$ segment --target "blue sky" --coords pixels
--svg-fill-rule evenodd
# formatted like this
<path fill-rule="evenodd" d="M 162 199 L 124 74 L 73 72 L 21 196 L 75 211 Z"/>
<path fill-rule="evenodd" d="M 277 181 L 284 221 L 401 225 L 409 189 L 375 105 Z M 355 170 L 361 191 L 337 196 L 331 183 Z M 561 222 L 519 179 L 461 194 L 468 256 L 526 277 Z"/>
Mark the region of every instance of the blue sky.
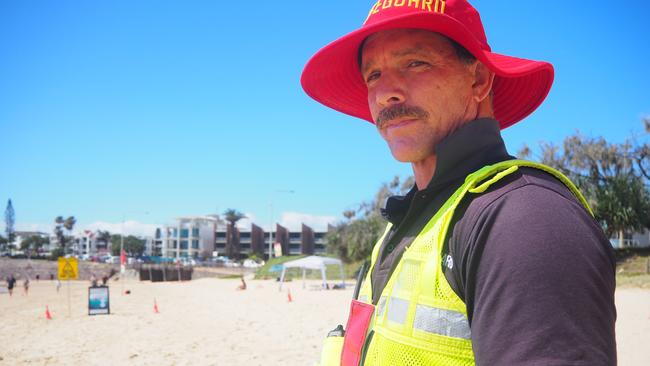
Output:
<path fill-rule="evenodd" d="M 257 223 L 268 226 L 272 202 L 274 220 L 289 224 L 301 219 L 319 225 L 339 217 L 342 211 L 372 197 L 382 182 L 410 174 L 410 166 L 395 162 L 372 125 L 318 105 L 303 93 L 298 80 L 304 64 L 321 46 L 360 26 L 373 1 L 216 2 L 212 1 L 6 1 L 0 1 L 0 207 L 4 210 L 7 198 L 13 199 L 18 229 L 36 228 L 49 231 L 55 215 L 76 215 L 79 228 L 105 227 L 118 232 L 122 220 L 132 221 L 126 226 L 136 233 L 170 221 L 176 216 L 209 214 L 235 208 L 246 213 Z M 544 105 L 524 122 L 504 131 L 504 138 L 513 154 L 525 143 L 534 148 L 541 141 L 559 142 L 574 131 L 618 141 L 641 129 L 640 118 L 650 114 L 650 86 L 647 2 L 638 0 L 625 2 L 515 2 L 473 1 L 483 20 L 493 52 L 553 62 L 556 70 L 555 84 Z"/>

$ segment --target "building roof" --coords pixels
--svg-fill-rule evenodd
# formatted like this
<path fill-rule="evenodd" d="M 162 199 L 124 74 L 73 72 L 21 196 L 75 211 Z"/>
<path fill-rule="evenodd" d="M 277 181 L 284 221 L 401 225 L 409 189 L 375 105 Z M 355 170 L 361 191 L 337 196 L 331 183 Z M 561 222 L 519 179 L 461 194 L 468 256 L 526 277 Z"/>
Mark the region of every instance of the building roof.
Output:
<path fill-rule="evenodd" d="M 181 222 L 198 221 L 210 222 L 214 222 L 218 223 L 222 221 L 223 220 L 220 220 L 218 216 L 214 215 L 204 215 L 200 216 L 190 216 L 178 217 L 175 219 Z"/>
<path fill-rule="evenodd" d="M 51 234 L 37 231 L 14 231 L 15 235 L 18 236 L 24 237 L 27 236 L 51 236 L 49 235 Z"/>

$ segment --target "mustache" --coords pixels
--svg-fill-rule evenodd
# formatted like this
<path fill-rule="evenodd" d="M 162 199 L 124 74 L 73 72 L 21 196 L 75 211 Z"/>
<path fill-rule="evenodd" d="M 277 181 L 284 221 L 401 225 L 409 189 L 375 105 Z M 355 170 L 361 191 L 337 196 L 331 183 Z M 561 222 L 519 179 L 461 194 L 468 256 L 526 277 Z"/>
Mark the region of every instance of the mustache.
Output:
<path fill-rule="evenodd" d="M 425 119 L 429 117 L 429 113 L 421 108 L 416 106 L 412 106 L 404 104 L 397 104 L 385 108 L 381 110 L 375 122 L 378 129 L 383 128 L 387 122 L 400 118 L 404 118 Z"/>

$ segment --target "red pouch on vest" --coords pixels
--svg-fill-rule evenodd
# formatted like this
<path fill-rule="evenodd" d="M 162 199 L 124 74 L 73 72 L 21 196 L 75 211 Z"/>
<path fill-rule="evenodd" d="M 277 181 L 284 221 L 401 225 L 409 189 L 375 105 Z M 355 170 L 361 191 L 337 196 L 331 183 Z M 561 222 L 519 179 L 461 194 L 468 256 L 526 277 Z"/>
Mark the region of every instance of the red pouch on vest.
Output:
<path fill-rule="evenodd" d="M 361 358 L 361 354 L 365 341 L 370 323 L 376 306 L 354 300 L 352 300 L 350 312 L 345 332 L 345 336 L 341 358 L 341 366 L 358 366 Z"/>

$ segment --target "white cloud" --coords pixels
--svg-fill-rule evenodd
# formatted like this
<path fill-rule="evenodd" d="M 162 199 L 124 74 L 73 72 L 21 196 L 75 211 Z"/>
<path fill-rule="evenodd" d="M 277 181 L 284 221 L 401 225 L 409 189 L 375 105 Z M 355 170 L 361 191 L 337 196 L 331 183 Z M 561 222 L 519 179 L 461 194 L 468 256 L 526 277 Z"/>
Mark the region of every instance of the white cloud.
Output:
<path fill-rule="evenodd" d="M 279 224 L 287 228 L 291 231 L 300 231 L 302 222 L 316 231 L 327 231 L 327 224 L 333 224 L 339 219 L 334 216 L 320 216 L 303 213 L 293 212 L 283 212 Z"/>
<path fill-rule="evenodd" d="M 138 222 L 130 220 L 123 223 L 114 223 L 99 221 L 89 224 L 79 226 L 79 232 L 83 232 L 85 230 L 95 231 L 99 230 L 108 231 L 112 234 L 120 234 L 140 236 L 154 236 L 157 225 Z"/>
<path fill-rule="evenodd" d="M 143 223 L 136 221 L 125 221 L 123 227 L 121 222 L 117 223 L 113 223 L 101 221 L 97 221 L 89 224 L 79 224 L 75 225 L 73 232 L 77 234 L 82 233 L 86 230 L 92 231 L 103 230 L 109 231 L 112 234 L 120 234 L 124 228 L 124 235 L 147 236 L 153 236 L 155 233 L 155 229 L 159 226 L 152 224 Z M 53 234 L 54 230 L 54 224 L 30 223 L 16 223 L 15 227 L 15 231 L 36 231 Z M 0 228 L 1 234 L 4 235 L 4 224 Z"/>
<path fill-rule="evenodd" d="M 256 218 L 255 214 L 250 213 L 245 213 L 246 217 L 237 222 L 236 227 L 240 230 L 245 230 L 247 231 L 251 229 L 251 224 L 256 222 Z"/>
<path fill-rule="evenodd" d="M 28 223 L 16 223 L 14 229 L 16 231 L 37 231 L 47 233 L 53 233 L 54 224 Z M 4 236 L 4 225 L 2 228 L 2 233 Z"/>
<path fill-rule="evenodd" d="M 148 236 L 153 236 L 158 225 L 146 223 L 130 220 L 123 223 L 119 222 L 115 223 L 103 221 L 98 221 L 87 224 L 79 223 L 74 228 L 74 233 L 82 233 L 86 230 L 95 232 L 96 230 L 108 231 L 112 234 L 119 234 L 123 232 L 125 235 Z M 293 212 L 283 212 L 277 222 L 291 231 L 300 231 L 302 223 L 309 226 L 316 231 L 327 231 L 327 225 L 336 223 L 340 218 L 333 216 L 320 216 L 303 213 Z M 53 233 L 54 224 L 28 223 L 16 223 L 15 231 L 38 231 L 48 233 Z M 268 222 L 257 222 L 257 216 L 251 213 L 245 213 L 246 217 L 237 223 L 238 229 L 248 231 L 251 227 L 251 223 L 255 223 L 263 228 L 264 231 L 268 230 Z M 4 225 L 0 225 L 1 234 L 4 235 Z"/>

